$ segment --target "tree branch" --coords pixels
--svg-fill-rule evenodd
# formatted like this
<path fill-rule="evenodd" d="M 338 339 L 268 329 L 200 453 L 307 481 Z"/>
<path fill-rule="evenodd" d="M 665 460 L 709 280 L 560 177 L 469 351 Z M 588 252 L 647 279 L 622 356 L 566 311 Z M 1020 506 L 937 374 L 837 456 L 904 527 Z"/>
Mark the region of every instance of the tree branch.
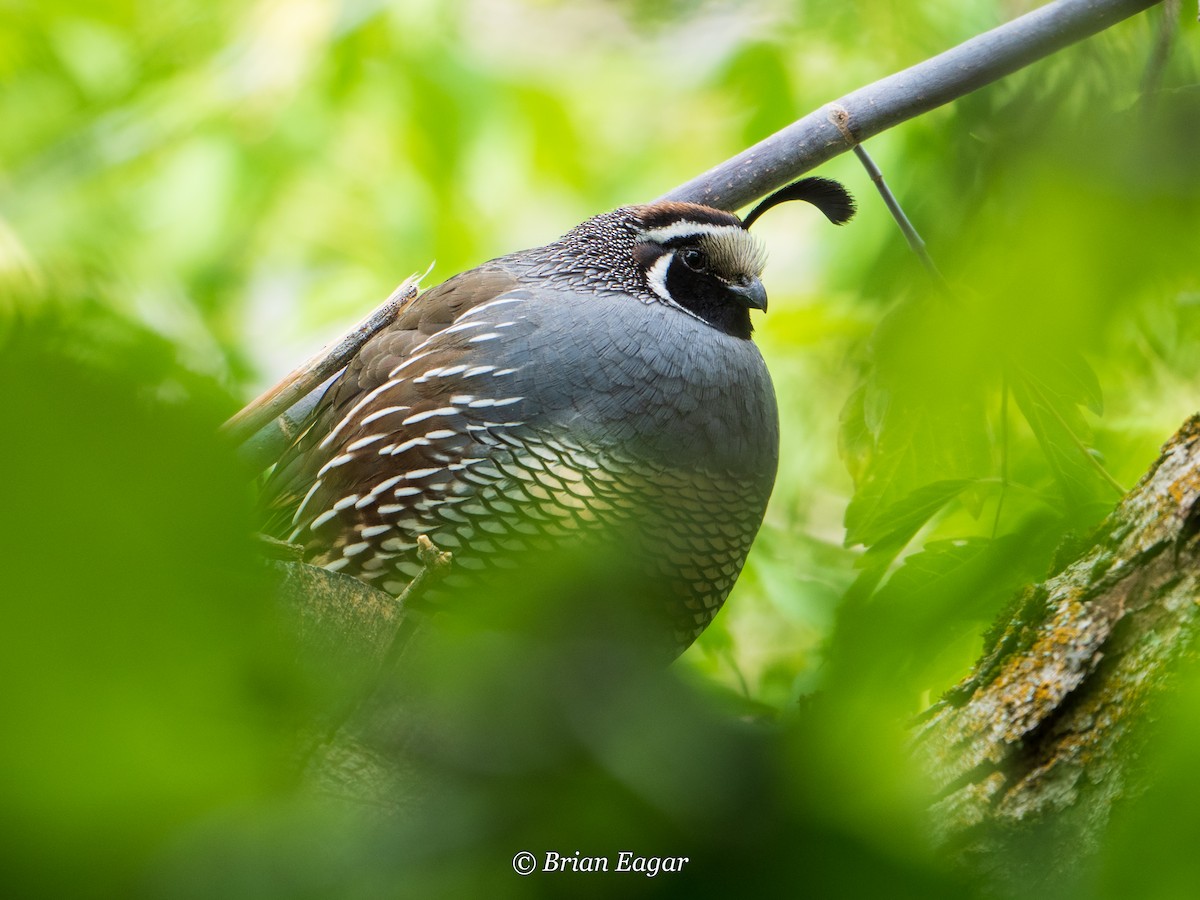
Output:
<path fill-rule="evenodd" d="M 1057 0 L 967 41 L 950 50 L 855 91 L 815 111 L 727 161 L 664 195 L 659 199 L 695 202 L 734 211 L 878 133 L 972 92 L 1162 1 L 1158 0 Z"/>

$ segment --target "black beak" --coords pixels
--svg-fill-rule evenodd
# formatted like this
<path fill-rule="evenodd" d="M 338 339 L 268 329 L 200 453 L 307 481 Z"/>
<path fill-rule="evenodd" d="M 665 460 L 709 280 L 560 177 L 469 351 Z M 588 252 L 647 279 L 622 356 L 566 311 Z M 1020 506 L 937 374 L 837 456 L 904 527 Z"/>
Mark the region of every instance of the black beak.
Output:
<path fill-rule="evenodd" d="M 748 308 L 766 311 L 768 304 L 768 298 L 764 287 L 760 279 L 756 277 L 749 277 L 741 283 L 730 284 L 728 289 L 736 298 Z"/>

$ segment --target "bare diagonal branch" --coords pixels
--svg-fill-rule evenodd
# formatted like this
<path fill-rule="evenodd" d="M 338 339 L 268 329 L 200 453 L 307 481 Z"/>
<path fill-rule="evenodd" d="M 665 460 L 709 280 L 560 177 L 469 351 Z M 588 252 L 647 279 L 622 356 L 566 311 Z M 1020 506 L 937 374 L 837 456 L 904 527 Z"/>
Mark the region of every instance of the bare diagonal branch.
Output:
<path fill-rule="evenodd" d="M 693 202 L 734 211 L 876 134 L 968 94 L 1161 2 L 1157 0 L 1057 0 L 931 58 L 859 89 L 812 112 L 741 153 L 659 198 Z"/>

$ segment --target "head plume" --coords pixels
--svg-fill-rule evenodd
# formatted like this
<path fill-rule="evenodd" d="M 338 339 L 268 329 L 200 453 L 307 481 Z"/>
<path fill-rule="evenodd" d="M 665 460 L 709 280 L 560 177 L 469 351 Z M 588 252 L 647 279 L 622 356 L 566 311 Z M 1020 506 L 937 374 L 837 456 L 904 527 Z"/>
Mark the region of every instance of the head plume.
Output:
<path fill-rule="evenodd" d="M 856 205 L 853 198 L 843 185 L 834 180 L 817 177 L 809 177 L 794 182 L 774 192 L 755 207 L 742 221 L 743 227 L 748 228 L 764 213 L 771 208 L 784 202 L 795 200 L 801 200 L 813 204 L 835 225 L 840 225 L 850 220 L 856 212 Z"/>

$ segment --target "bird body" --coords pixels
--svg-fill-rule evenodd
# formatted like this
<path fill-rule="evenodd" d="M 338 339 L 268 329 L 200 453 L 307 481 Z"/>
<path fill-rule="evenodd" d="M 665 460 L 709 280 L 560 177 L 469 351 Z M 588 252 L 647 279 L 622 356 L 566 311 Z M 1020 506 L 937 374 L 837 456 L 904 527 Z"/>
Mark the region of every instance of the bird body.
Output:
<path fill-rule="evenodd" d="M 273 532 L 303 546 L 306 560 L 398 593 L 421 569 L 416 550 L 419 534 L 454 556 L 448 587 L 485 587 L 488 573 L 519 566 L 559 546 L 606 553 L 627 569 L 617 590 L 645 595 L 621 599 L 648 609 L 677 653 L 691 642 L 716 614 L 741 570 L 770 496 L 778 460 L 778 422 L 774 392 L 762 357 L 750 338 L 749 308 L 767 305 L 759 277 L 765 259 L 761 247 L 734 215 L 692 204 L 663 203 L 619 209 L 590 219 L 549 245 L 496 259 L 432 288 L 402 307 L 394 323 L 368 342 L 327 390 L 307 428 L 267 481 L 265 496 Z"/>

